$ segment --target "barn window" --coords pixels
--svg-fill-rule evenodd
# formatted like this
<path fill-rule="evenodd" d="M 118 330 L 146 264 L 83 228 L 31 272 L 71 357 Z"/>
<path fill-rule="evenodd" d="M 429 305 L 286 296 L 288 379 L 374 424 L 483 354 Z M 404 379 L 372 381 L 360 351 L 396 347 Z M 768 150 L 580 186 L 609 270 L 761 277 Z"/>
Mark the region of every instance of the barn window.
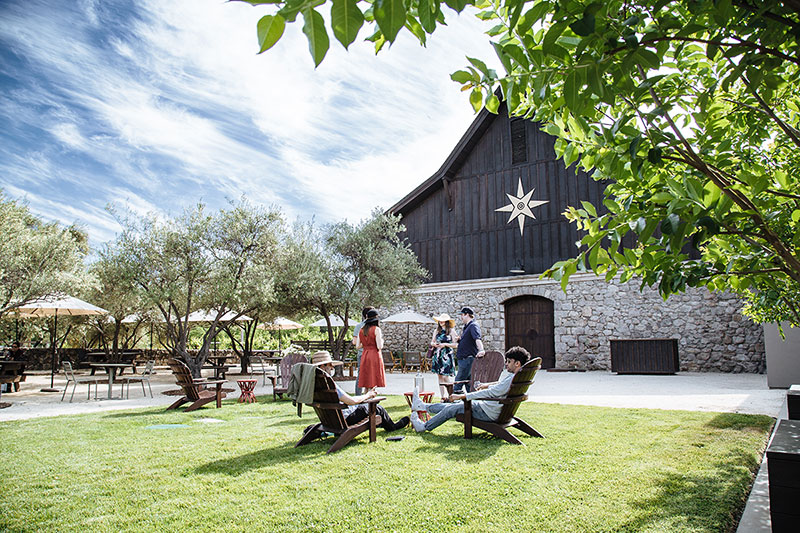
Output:
<path fill-rule="evenodd" d="M 527 162 L 528 158 L 526 128 L 526 121 L 521 118 L 514 118 L 510 120 L 511 142 L 512 165 L 514 165 Z"/>

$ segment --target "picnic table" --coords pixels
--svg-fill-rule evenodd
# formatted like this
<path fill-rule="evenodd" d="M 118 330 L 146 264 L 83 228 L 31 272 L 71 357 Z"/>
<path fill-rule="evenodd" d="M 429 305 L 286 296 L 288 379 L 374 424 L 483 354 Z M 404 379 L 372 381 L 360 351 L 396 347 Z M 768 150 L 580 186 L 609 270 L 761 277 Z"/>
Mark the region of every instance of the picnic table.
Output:
<path fill-rule="evenodd" d="M 13 387 L 13 391 L 19 391 L 20 386 L 20 382 L 25 380 L 24 372 L 26 363 L 24 361 L 4 360 L 0 362 L 0 393 L 4 384 L 9 384 L 9 393 Z"/>
<path fill-rule="evenodd" d="M 130 363 L 100 362 L 98 363 L 90 363 L 90 366 L 94 369 L 101 368 L 105 369 L 108 376 L 108 391 L 107 398 L 112 400 L 112 392 L 114 380 L 118 370 L 121 374 L 123 369 L 134 365 Z M 119 399 L 123 399 L 121 395 Z"/>
<path fill-rule="evenodd" d="M 228 358 L 227 354 L 223 356 L 213 355 L 207 356 L 207 364 L 202 368 L 207 369 L 212 369 L 214 372 L 214 379 L 226 379 L 226 372 L 230 369 L 232 365 L 226 365 Z"/>

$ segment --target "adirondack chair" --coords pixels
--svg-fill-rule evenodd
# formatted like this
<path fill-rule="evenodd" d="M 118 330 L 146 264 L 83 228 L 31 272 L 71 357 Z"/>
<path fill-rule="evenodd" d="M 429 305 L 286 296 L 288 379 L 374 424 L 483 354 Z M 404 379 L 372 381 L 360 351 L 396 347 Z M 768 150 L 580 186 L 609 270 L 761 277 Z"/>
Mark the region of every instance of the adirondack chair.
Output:
<path fill-rule="evenodd" d="M 327 451 L 327 453 L 332 453 L 344 447 L 358 435 L 365 431 L 369 430 L 369 442 L 376 442 L 376 428 L 381 422 L 381 417 L 376 414 L 376 405 L 386 397 L 376 397 L 365 402 L 369 407 L 369 414 L 368 418 L 349 427 L 341 411 L 348 406 L 339 402 L 337 391 L 333 379 L 320 369 L 316 367 L 315 372 L 314 401 L 309 405 L 315 410 L 320 422 L 309 427 L 295 447 L 307 444 L 321 437 L 323 433 L 331 433 L 339 437 Z"/>
<path fill-rule="evenodd" d="M 273 399 L 276 400 L 287 392 L 291 373 L 291 368 L 297 363 L 306 363 L 307 359 L 304 355 L 297 353 L 291 353 L 282 358 L 278 366 L 278 375 L 274 376 L 265 376 L 272 381 L 273 395 Z"/>
<path fill-rule="evenodd" d="M 222 391 L 221 387 L 225 380 L 209 380 L 205 378 L 193 378 L 187 365 L 182 361 L 175 359 L 170 359 L 168 363 L 176 379 L 177 384 L 183 389 L 184 396 L 179 399 L 169 406 L 166 410 L 172 410 L 186 403 L 193 402 L 186 408 L 186 412 L 195 410 L 210 402 L 216 401 L 216 408 L 221 407 L 221 400 L 226 397 L 226 393 Z M 215 385 L 215 391 L 207 390 L 206 386 Z"/>
<path fill-rule="evenodd" d="M 471 401 L 465 400 L 465 413 L 456 416 L 456 420 L 464 424 L 464 439 L 471 439 L 473 427 L 478 427 L 512 444 L 523 444 L 520 440 L 509 432 L 507 428 L 514 427 L 531 436 L 542 438 L 544 436 L 515 415 L 521 403 L 525 401 L 528 397 L 526 393 L 529 387 L 533 382 L 536 373 L 541 367 L 541 358 L 536 357 L 526 363 L 514 377 L 507 397 L 502 399 L 486 399 L 481 401 L 498 401 L 504 406 L 497 420 L 493 422 L 482 421 L 472 417 L 472 410 Z"/>
<path fill-rule="evenodd" d="M 385 371 L 390 372 L 394 371 L 397 368 L 399 368 L 399 365 L 397 361 L 394 357 L 391 351 L 386 349 L 382 349 L 382 354 L 384 366 Z"/>
<path fill-rule="evenodd" d="M 497 381 L 504 367 L 504 363 L 505 359 L 503 353 L 496 351 L 487 351 L 482 358 L 475 358 L 471 370 L 471 376 L 469 381 L 460 381 L 445 385 L 449 395 L 453 395 L 453 388 L 455 383 L 465 383 L 469 385 L 470 390 L 475 390 L 475 383 L 491 383 Z"/>
<path fill-rule="evenodd" d="M 403 372 L 415 369 L 421 371 L 421 353 L 417 351 L 403 351 Z"/>

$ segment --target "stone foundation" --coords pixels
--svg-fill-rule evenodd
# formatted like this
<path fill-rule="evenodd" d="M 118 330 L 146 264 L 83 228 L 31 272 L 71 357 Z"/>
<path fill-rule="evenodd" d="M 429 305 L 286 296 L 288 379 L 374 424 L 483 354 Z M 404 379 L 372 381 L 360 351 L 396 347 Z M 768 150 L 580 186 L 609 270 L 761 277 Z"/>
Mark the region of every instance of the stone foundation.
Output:
<path fill-rule="evenodd" d="M 455 319 L 460 330 L 459 309 L 467 305 L 473 308 L 482 330 L 484 344 L 487 350 L 505 351 L 504 302 L 518 296 L 529 295 L 541 296 L 554 301 L 556 367 L 595 370 L 611 370 L 609 339 L 678 338 L 681 370 L 762 373 L 765 369 L 764 339 L 762 326 L 741 315 L 742 301 L 730 293 L 711 293 L 705 289 L 689 289 L 664 301 L 655 289 L 645 288 L 641 293 L 636 280 L 623 284 L 616 281 L 609 282 L 590 274 L 578 274 L 571 277 L 565 294 L 561 289 L 559 282 L 538 279 L 537 275 L 423 285 L 417 292 L 418 302 L 415 310 L 429 316 L 445 312 Z M 427 350 L 435 325 L 408 326 L 408 349 L 423 351 Z M 381 324 L 387 348 L 393 350 L 405 350 L 407 325 Z M 381 310 L 381 316 L 405 310 L 407 305 Z"/>

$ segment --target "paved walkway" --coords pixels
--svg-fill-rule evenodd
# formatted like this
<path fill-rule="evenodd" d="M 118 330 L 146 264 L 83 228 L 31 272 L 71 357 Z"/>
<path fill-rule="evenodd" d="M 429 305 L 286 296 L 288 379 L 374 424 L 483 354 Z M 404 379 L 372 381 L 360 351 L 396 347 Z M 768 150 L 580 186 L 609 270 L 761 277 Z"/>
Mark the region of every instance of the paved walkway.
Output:
<path fill-rule="evenodd" d="M 538 402 L 617 407 L 732 412 L 785 417 L 785 390 L 768 388 L 766 375 L 706 373 L 683 373 L 668 376 L 618 375 L 607 372 L 545 372 L 538 373 L 531 391 L 532 400 Z M 19 392 L 3 394 L 0 401 L 12 403 L 10 407 L 0 410 L 0 421 L 85 413 L 153 406 L 170 405 L 177 397 L 161 394 L 168 390 L 178 390 L 170 371 L 162 368 L 152 379 L 153 398 L 142 396 L 141 388 L 135 383 L 131 388 L 130 399 L 107 399 L 107 385 L 100 385 L 98 400 L 86 399 L 87 385 L 79 384 L 72 403 L 68 403 L 71 387 L 62 403 L 60 393 L 46 393 L 39 390 L 50 385 L 49 373 L 28 375 Z M 738 528 L 738 533 L 771 532 L 766 466 L 763 462 Z M 398 395 L 413 389 L 415 374 L 387 374 L 387 387 L 379 392 L 385 395 Z M 436 375 L 423 374 L 426 390 L 438 391 Z M 265 387 L 260 378 L 255 393 L 260 396 L 272 394 L 269 381 Z M 235 390 L 227 398 L 238 398 L 239 391 L 234 379 L 241 376 L 229 374 L 231 382 L 226 386 Z M 343 382 L 343 388 L 349 392 L 353 391 L 355 381 Z M 54 385 L 63 391 L 64 379 L 58 375 Z M 113 394 L 118 397 L 121 388 L 115 384 Z"/>
<path fill-rule="evenodd" d="M 623 407 L 733 412 L 778 416 L 786 396 L 783 390 L 770 390 L 767 386 L 766 375 L 706 373 L 683 373 L 667 376 L 618 375 L 607 372 L 543 372 L 536 375 L 536 382 L 530 392 L 533 400 L 538 402 Z M 169 370 L 162 369 L 151 379 L 155 398 L 143 397 L 139 384 L 131 385 L 130 399 L 107 399 L 107 385 L 99 385 L 99 400 L 86 400 L 87 385 L 80 383 L 70 404 L 71 387 L 62 403 L 60 393 L 39 392 L 41 388 L 49 386 L 49 374 L 38 373 L 28 376 L 19 392 L 2 394 L 2 401 L 12 403 L 11 407 L 0 409 L 0 421 L 161 405 L 169 405 L 176 397 L 162 394 L 165 390 L 176 390 L 177 386 Z M 387 373 L 387 387 L 381 390 L 381 394 L 398 395 L 413 389 L 414 374 Z M 228 398 L 238 398 L 239 391 L 234 379 L 241 376 L 229 373 L 230 383 L 225 387 L 235 389 Z M 426 389 L 437 391 L 435 375 L 428 373 L 424 375 Z M 271 389 L 268 380 L 265 388 L 260 378 L 255 395 L 270 395 Z M 341 383 L 347 392 L 353 392 L 354 380 Z M 63 391 L 64 377 L 56 376 L 55 387 Z M 119 397 L 120 387 L 115 383 L 113 394 Z"/>

